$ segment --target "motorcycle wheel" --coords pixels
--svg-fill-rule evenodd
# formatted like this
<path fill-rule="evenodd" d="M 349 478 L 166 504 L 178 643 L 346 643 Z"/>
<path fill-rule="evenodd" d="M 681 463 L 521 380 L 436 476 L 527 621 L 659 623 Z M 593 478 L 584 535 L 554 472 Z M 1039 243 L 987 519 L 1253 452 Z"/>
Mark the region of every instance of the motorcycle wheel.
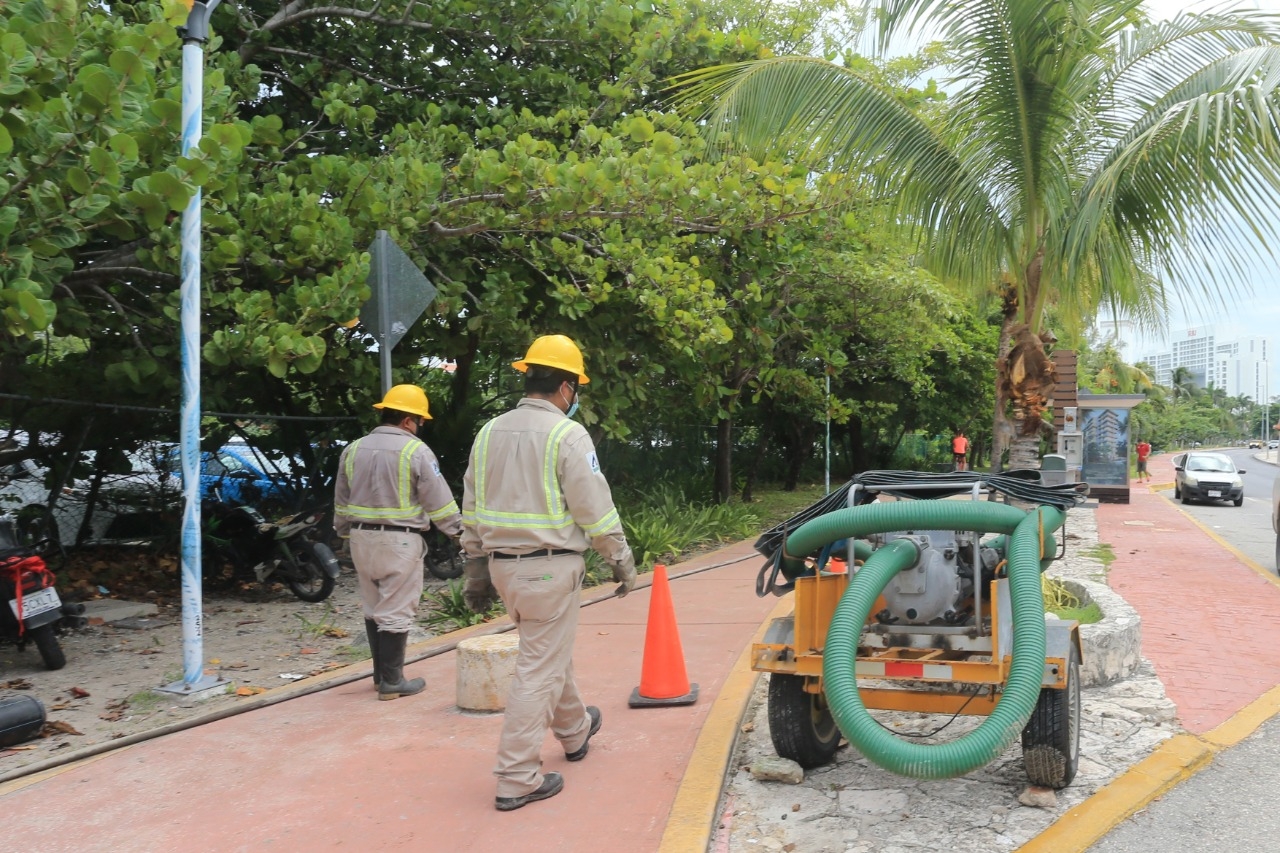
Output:
<path fill-rule="evenodd" d="M 66 657 L 60 646 L 53 624 L 48 624 L 29 630 L 29 636 L 36 646 L 47 670 L 58 670 L 66 666 Z"/>
<path fill-rule="evenodd" d="M 441 580 L 451 580 L 461 577 L 464 572 L 466 561 L 465 554 L 446 537 L 433 530 L 427 537 L 427 545 L 424 556 L 424 567 L 434 577 Z"/>
<path fill-rule="evenodd" d="M 322 543 L 303 540 L 294 547 L 296 571 L 286 582 L 290 590 L 301 600 L 312 603 L 323 601 L 332 593 L 335 585 L 335 579 L 329 576 L 324 568 L 327 562 L 335 559 L 331 549 Z"/>

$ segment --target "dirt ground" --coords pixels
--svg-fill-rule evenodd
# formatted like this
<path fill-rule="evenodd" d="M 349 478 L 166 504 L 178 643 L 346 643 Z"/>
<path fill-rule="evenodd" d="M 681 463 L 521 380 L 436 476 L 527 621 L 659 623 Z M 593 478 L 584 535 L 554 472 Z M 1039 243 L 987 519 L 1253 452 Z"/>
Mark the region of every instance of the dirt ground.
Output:
<path fill-rule="evenodd" d="M 228 592 L 205 594 L 203 650 L 207 673 L 216 673 L 228 681 L 226 693 L 196 702 L 154 689 L 182 680 L 182 620 L 175 582 L 166 582 L 160 590 L 142 590 L 137 583 L 120 585 L 131 593 L 119 597 L 156 603 L 157 614 L 120 623 L 92 624 L 82 630 L 64 633 L 60 640 L 68 662 L 62 670 L 46 671 L 34 645 L 21 652 L 13 645 L 0 645 L 0 699 L 17 695 L 35 696 L 46 708 L 47 722 L 42 736 L 0 750 L 0 776 L 86 747 L 168 725 L 251 699 L 255 695 L 310 675 L 368 660 L 369 653 L 353 568 L 346 561 L 330 599 L 316 604 L 303 603 L 282 587 L 267 589 L 254 585 Z M 59 574 L 59 588 L 66 600 L 74 599 L 76 569 Z M 410 633 L 410 644 L 436 633 L 424 624 Z M 428 576 L 427 591 L 439 590 L 445 583 Z M 422 621 L 428 613 L 425 603 L 418 613 Z"/>

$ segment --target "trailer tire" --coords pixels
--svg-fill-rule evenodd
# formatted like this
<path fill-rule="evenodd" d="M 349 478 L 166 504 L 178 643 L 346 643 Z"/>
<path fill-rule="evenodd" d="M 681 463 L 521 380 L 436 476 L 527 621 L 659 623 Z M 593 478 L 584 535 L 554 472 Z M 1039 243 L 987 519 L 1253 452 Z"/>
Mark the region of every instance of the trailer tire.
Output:
<path fill-rule="evenodd" d="M 772 741 L 778 756 L 796 761 L 805 769 L 821 766 L 831 762 L 839 745 L 841 733 L 826 703 L 825 694 L 813 694 L 805 691 L 805 677 L 794 675 L 771 673 L 768 694 L 768 716 Z"/>
<path fill-rule="evenodd" d="M 1028 780 L 1034 785 L 1058 789 L 1064 788 L 1071 783 L 1078 769 L 1081 707 L 1079 670 L 1080 654 L 1072 642 L 1067 663 L 1066 685 L 1061 689 L 1042 688 L 1036 706 L 1022 734 L 1024 763 Z"/>

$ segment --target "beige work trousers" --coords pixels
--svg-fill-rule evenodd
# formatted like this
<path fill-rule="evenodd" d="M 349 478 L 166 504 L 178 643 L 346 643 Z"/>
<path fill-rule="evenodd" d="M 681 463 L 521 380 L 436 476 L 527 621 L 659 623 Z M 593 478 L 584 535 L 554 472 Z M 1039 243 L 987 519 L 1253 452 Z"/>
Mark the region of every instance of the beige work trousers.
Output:
<path fill-rule="evenodd" d="M 582 747 L 588 736 L 590 721 L 575 682 L 572 659 L 580 603 L 579 594 L 586 567 L 580 554 L 512 559 L 490 559 L 489 566 L 492 581 L 517 628 L 519 639 L 516 667 L 508 694 L 495 771 L 498 797 L 520 797 L 537 789 L 542 783 L 540 751 L 548 726 L 568 754 Z"/>
<path fill-rule="evenodd" d="M 414 625 L 423 588 L 425 541 L 421 534 L 405 532 L 365 530 L 352 527 L 350 534 L 350 551 L 357 573 L 364 617 L 377 623 L 379 632 L 406 633 Z"/>

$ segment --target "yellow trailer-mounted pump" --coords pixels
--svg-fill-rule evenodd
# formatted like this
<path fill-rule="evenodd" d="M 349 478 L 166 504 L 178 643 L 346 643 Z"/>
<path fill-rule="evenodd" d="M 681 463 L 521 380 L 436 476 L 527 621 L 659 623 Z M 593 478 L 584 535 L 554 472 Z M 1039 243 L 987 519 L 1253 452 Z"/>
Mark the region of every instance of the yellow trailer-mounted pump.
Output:
<path fill-rule="evenodd" d="M 1044 614 L 1040 574 L 1057 553 L 1056 531 L 1063 523 L 1066 508 L 1084 501 L 1088 486 L 1041 487 L 1026 475 L 983 475 L 970 472 L 936 475 L 882 471 L 864 473 L 802 515 L 762 536 L 756 547 L 769 556 L 757 584 L 758 595 L 796 593 L 793 614 L 775 620 L 753 652 L 753 669 L 770 673 L 768 712 L 773 743 L 779 755 L 811 768 L 832 760 L 842 734 L 865 756 L 888 770 L 919 778 L 945 778 L 965 774 L 994 760 L 1021 734 L 1027 776 L 1033 784 L 1061 789 L 1071 782 L 1078 766 L 1081 653 L 1078 624 Z M 868 709 L 986 717 L 976 729 L 948 743 L 927 745 L 902 741 L 875 721 Z M 995 493 L 1037 505 L 1029 511 L 978 498 Z M 967 493 L 972 500 L 942 500 Z"/>

